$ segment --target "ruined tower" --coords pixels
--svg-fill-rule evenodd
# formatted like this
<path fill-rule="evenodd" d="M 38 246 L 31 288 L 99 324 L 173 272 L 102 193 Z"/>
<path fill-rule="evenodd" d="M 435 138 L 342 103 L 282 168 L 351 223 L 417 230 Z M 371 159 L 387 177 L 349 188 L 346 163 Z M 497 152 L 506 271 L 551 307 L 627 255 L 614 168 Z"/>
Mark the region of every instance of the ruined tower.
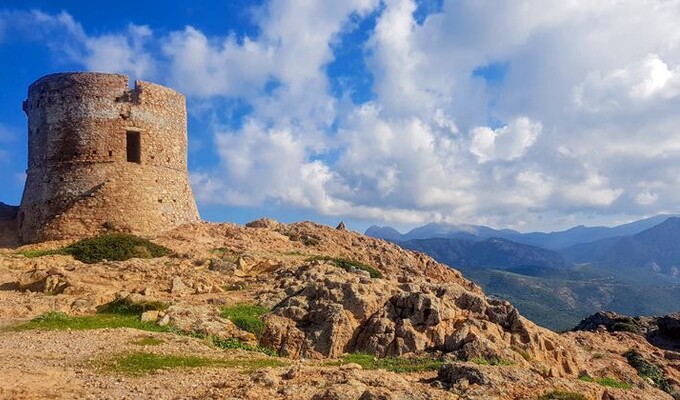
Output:
<path fill-rule="evenodd" d="M 22 241 L 26 242 L 85 237 L 108 231 L 119 231 L 145 235 L 153 235 L 185 223 L 199 221 L 199 216 L 188 180 L 187 165 L 187 139 L 185 97 L 161 85 L 137 81 L 131 89 L 126 75 L 98 73 L 61 73 L 42 77 L 31 85 L 23 108 L 28 117 L 28 162 L 27 179 L 18 216 L 19 230 Z"/>

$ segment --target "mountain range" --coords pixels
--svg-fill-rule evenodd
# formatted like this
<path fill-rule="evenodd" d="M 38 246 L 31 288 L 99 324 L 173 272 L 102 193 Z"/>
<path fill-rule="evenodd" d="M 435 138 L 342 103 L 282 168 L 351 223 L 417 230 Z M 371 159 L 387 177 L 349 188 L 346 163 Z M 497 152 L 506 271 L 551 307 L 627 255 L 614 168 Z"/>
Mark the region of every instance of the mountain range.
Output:
<path fill-rule="evenodd" d="M 424 252 L 437 260 L 460 270 L 469 278 L 482 286 L 487 293 L 510 300 L 527 316 L 540 324 L 556 330 L 569 328 L 585 316 L 602 309 L 637 315 L 648 315 L 673 312 L 680 301 L 680 218 L 673 215 L 661 215 L 613 227 L 591 227 L 579 226 L 563 231 L 522 233 L 508 229 L 495 229 L 483 226 L 428 224 L 403 234 L 390 227 L 370 227 L 365 235 L 386 239 L 408 249 Z"/>

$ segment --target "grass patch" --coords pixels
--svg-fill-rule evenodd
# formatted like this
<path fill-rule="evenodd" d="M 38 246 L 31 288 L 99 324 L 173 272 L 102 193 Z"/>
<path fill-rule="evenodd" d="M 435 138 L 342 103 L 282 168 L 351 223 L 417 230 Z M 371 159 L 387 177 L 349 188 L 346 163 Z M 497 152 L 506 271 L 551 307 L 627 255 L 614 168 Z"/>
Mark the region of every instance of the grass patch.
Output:
<path fill-rule="evenodd" d="M 7 330 L 14 331 L 19 331 L 39 329 L 42 330 L 84 330 L 110 328 L 130 328 L 155 332 L 171 332 L 173 328 L 160 326 L 154 323 L 146 322 L 141 322 L 139 315 L 125 314 L 99 314 L 83 316 L 73 316 L 60 312 L 48 312 L 37 317 L 25 323 L 20 324 L 7 328 Z"/>
<path fill-rule="evenodd" d="M 276 359 L 232 359 L 226 360 L 195 356 L 157 354 L 142 352 L 136 352 L 119 356 L 111 359 L 105 360 L 101 363 L 101 367 L 106 370 L 119 373 L 138 376 L 147 374 L 162 370 L 180 368 L 215 367 L 230 368 L 236 368 L 241 369 L 244 373 L 249 373 L 255 370 L 267 367 L 278 367 L 288 365 L 284 361 Z"/>
<path fill-rule="evenodd" d="M 239 304 L 233 307 L 223 308 L 220 313 L 221 317 L 229 319 L 238 327 L 244 330 L 252 333 L 259 337 L 264 330 L 265 325 L 261 318 L 270 311 L 269 309 L 258 305 L 248 304 Z"/>
<path fill-rule="evenodd" d="M 329 363 L 329 365 L 342 365 L 351 363 L 355 363 L 361 365 L 363 369 L 382 369 L 393 372 L 402 373 L 428 371 L 438 370 L 444 363 L 443 361 L 425 357 L 411 358 L 392 357 L 378 358 L 372 355 L 356 353 L 346 355 L 341 361 Z"/>
<path fill-rule="evenodd" d="M 506 366 L 513 365 L 513 362 L 509 361 L 496 357 L 476 357 L 468 360 L 469 361 L 479 365 L 498 366 Z"/>
<path fill-rule="evenodd" d="M 131 342 L 129 343 L 141 346 L 156 346 L 165 343 L 162 339 L 151 337 L 146 337 Z"/>
<path fill-rule="evenodd" d="M 563 391 L 553 391 L 548 393 L 547 393 L 538 397 L 537 400 L 586 400 L 586 397 L 583 395 L 578 393 Z"/>
<path fill-rule="evenodd" d="M 244 343 L 239 340 L 235 338 L 222 339 L 218 337 L 212 337 L 211 340 L 214 345 L 219 348 L 224 349 L 238 349 L 248 351 L 256 352 L 260 352 L 270 356 L 278 356 L 277 352 L 273 349 L 264 347 L 258 345 L 254 346 Z"/>
<path fill-rule="evenodd" d="M 360 270 L 368 272 L 371 278 L 382 278 L 381 272 L 369 265 L 364 264 L 360 262 L 342 258 L 331 257 L 327 256 L 315 256 L 308 259 L 308 261 L 326 261 L 331 263 L 349 272 L 353 272 L 355 270 Z"/>
<path fill-rule="evenodd" d="M 671 383 L 665 375 L 662 369 L 645 359 L 640 353 L 635 350 L 630 350 L 623 354 L 623 355 L 631 366 L 637 370 L 639 376 L 643 378 L 648 378 L 652 380 L 655 386 L 667 393 L 672 393 L 672 388 Z"/>
<path fill-rule="evenodd" d="M 584 376 L 578 379 L 582 381 L 592 383 L 596 383 L 602 386 L 623 389 L 629 389 L 633 386 L 629 383 L 620 381 L 616 379 L 607 377 L 601 378 L 593 378 L 589 376 Z"/>
<path fill-rule="evenodd" d="M 40 250 L 27 250 L 19 251 L 19 255 L 20 254 L 27 258 L 34 258 L 43 256 L 50 255 L 66 254 L 63 249 L 42 249 Z"/>

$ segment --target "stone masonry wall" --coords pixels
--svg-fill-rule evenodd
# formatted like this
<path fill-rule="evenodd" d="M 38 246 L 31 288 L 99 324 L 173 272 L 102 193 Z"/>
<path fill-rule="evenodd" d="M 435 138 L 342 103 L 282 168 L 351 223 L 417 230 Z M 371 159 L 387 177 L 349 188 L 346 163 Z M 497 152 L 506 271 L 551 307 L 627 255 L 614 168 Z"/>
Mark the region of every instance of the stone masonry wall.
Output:
<path fill-rule="evenodd" d="M 18 217 L 21 240 L 25 242 L 84 237 L 112 230 L 145 235 L 154 235 L 182 224 L 199 220 L 187 173 L 187 143 L 185 99 L 181 94 L 159 85 L 137 81 L 131 89 L 125 75 L 94 73 L 65 73 L 45 76 L 31 85 L 23 108 L 28 117 L 29 161 L 26 184 Z M 127 162 L 127 132 L 140 132 L 141 162 Z"/>

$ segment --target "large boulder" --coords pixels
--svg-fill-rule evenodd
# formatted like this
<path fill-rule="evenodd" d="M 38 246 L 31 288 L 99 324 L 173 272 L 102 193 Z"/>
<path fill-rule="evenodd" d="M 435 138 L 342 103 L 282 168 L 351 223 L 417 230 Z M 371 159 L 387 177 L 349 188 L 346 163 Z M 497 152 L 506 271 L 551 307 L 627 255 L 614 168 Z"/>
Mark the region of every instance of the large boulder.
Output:
<path fill-rule="evenodd" d="M 669 314 L 658 318 L 657 321 L 659 334 L 666 338 L 674 340 L 680 340 L 680 311 L 675 313 Z"/>
<path fill-rule="evenodd" d="M 597 331 L 603 329 L 610 332 L 622 331 L 640 334 L 646 334 L 650 329 L 650 327 L 653 323 L 653 319 L 644 317 L 631 317 L 608 311 L 600 311 L 583 319 L 576 327 L 571 330 L 576 331 Z"/>

